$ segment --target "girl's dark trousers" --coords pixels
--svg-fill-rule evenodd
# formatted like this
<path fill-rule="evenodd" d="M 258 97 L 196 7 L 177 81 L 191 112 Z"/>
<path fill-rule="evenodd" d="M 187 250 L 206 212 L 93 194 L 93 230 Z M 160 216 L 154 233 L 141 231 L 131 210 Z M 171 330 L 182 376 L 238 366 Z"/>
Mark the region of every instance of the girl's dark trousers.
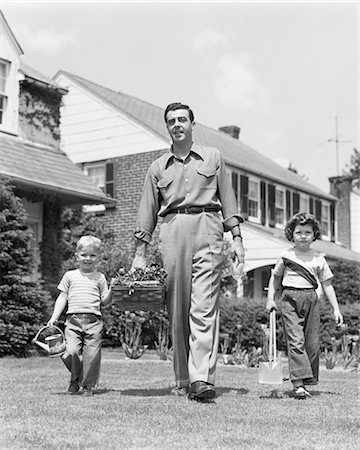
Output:
<path fill-rule="evenodd" d="M 319 300 L 316 292 L 314 288 L 306 289 L 284 288 L 281 300 L 281 309 L 284 331 L 287 344 L 290 377 L 290 381 L 303 380 L 305 384 L 317 384 L 319 372 L 320 344 L 320 319 Z"/>

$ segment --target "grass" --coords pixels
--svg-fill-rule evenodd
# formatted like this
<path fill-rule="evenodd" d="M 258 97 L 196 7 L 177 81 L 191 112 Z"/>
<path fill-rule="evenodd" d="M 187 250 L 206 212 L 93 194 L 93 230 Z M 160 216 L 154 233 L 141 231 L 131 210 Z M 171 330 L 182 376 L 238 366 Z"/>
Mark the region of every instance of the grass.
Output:
<path fill-rule="evenodd" d="M 259 385 L 257 379 L 257 369 L 219 365 L 217 375 L 217 397 L 213 403 L 198 403 L 183 397 L 169 396 L 173 378 L 172 365 L 167 361 L 160 361 L 156 354 L 148 353 L 138 360 L 126 360 L 120 350 L 115 351 L 107 349 L 103 350 L 102 371 L 99 388 L 94 396 L 68 395 L 67 390 L 69 376 L 59 358 L 37 357 L 26 359 L 4 358 L 0 360 L 1 392 L 1 426 L 0 449 L 196 449 L 359 449 L 359 375 L 342 370 L 321 368 L 319 385 L 312 388 L 313 398 L 305 401 L 297 401 L 290 396 L 291 384 L 287 381 L 274 392 L 273 386 Z"/>

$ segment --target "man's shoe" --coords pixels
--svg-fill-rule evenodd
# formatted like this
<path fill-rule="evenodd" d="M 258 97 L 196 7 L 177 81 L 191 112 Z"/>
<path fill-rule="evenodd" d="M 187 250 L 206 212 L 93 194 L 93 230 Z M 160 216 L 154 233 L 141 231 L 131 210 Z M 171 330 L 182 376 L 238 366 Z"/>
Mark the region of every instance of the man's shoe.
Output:
<path fill-rule="evenodd" d="M 187 387 L 181 387 L 175 386 L 175 387 L 171 389 L 170 394 L 176 396 L 186 396 L 188 394 L 189 388 Z"/>
<path fill-rule="evenodd" d="M 75 381 L 71 381 L 68 388 L 68 392 L 73 393 L 75 393 L 79 391 L 79 386 L 77 382 Z"/>
<path fill-rule="evenodd" d="M 193 400 L 203 400 L 212 399 L 215 397 L 216 393 L 214 386 L 212 384 L 202 381 L 197 381 L 193 383 L 192 383 L 190 387 L 189 394 L 189 398 Z"/>
<path fill-rule="evenodd" d="M 294 390 L 294 398 L 299 400 L 303 400 L 307 398 L 311 398 L 313 396 L 302 386 L 298 387 Z"/>
<path fill-rule="evenodd" d="M 304 385 L 313 386 L 317 385 L 318 384 L 318 380 L 313 378 L 307 378 L 309 379 L 304 379 L 303 381 Z"/>

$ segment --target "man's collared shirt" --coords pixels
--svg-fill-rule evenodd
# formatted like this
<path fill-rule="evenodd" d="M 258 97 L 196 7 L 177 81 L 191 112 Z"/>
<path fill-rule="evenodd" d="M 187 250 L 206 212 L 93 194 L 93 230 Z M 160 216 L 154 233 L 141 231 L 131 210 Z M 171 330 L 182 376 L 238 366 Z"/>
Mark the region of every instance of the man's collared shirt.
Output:
<path fill-rule="evenodd" d="M 139 239 L 149 242 L 157 221 L 157 216 L 163 217 L 170 211 L 178 208 L 216 206 L 221 208 L 224 219 L 224 230 L 227 231 L 243 221 L 242 217 L 239 215 L 235 195 L 220 152 L 216 148 L 193 145 L 189 153 L 184 159 L 176 157 L 171 149 L 152 163 L 149 168 L 146 176 L 138 213 L 135 236 Z"/>

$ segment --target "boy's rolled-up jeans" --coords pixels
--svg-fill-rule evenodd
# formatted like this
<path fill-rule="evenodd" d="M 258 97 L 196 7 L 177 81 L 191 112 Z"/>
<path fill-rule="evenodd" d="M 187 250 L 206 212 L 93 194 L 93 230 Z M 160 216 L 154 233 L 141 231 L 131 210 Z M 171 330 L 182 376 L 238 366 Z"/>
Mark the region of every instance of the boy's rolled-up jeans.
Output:
<path fill-rule="evenodd" d="M 319 301 L 315 289 L 290 289 L 284 288 L 281 300 L 281 310 L 285 336 L 287 344 L 290 376 L 291 381 L 302 380 L 306 380 L 310 384 L 317 384 L 319 372 L 320 344 L 320 318 Z"/>
<path fill-rule="evenodd" d="M 100 374 L 101 354 L 103 323 L 101 317 L 94 314 L 84 313 L 79 314 L 70 314 L 65 323 L 66 352 L 62 358 L 65 365 L 71 373 L 71 381 L 77 383 L 85 388 L 92 388 L 97 384 Z"/>

